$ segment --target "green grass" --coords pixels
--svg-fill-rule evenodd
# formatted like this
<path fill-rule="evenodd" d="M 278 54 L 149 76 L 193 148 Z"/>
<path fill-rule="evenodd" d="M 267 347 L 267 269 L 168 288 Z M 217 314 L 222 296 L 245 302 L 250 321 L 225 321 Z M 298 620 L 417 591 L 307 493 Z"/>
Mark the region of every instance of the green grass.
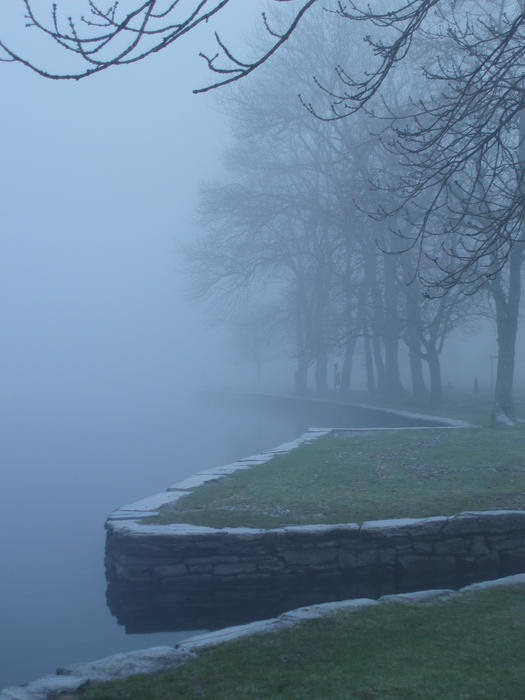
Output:
<path fill-rule="evenodd" d="M 452 514 L 465 510 L 504 509 L 525 508 L 525 423 L 514 427 L 487 427 L 479 429 L 451 429 L 363 432 L 335 432 L 289 454 L 276 456 L 269 462 L 201 486 L 179 501 L 176 507 L 163 509 L 154 522 L 180 522 L 217 527 L 250 527 L 273 528 L 297 524 L 357 522 L 373 519 L 404 517 L 423 517 Z"/>
<path fill-rule="evenodd" d="M 418 413 L 440 417 L 445 417 L 463 420 L 478 425 L 487 426 L 491 424 L 494 398 L 492 393 L 484 392 L 477 394 L 466 391 L 445 389 L 439 406 L 434 406 L 429 402 L 429 398 L 419 400 L 408 394 L 401 397 L 390 398 L 382 396 L 372 397 L 364 392 L 352 392 L 348 400 L 373 406 Z M 525 397 L 518 393 L 514 398 L 516 414 L 520 416 L 525 416 Z"/>
<path fill-rule="evenodd" d="M 208 698 L 214 700 L 281 698 L 291 699 L 370 700 L 457 700 L 465 698 L 480 699 L 517 700 L 525 695 L 525 607 L 523 586 L 516 586 L 466 594 L 425 604 L 410 605 L 390 602 L 371 608 L 339 613 L 317 620 L 304 622 L 292 629 L 236 641 L 208 650 L 176 669 L 149 676 L 136 676 L 124 681 L 94 684 L 81 694 L 82 700 L 168 700 Z"/>

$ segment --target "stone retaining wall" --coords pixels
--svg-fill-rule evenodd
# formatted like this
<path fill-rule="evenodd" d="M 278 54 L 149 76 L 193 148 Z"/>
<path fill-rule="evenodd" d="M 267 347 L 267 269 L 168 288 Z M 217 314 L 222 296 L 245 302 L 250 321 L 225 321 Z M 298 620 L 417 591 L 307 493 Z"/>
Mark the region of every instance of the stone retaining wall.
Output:
<path fill-rule="evenodd" d="M 183 627 L 193 620 L 193 626 L 211 627 L 225 625 L 225 618 L 238 622 L 263 614 L 275 613 L 295 606 L 362 595 L 370 596 L 442 586 L 455 588 L 471 582 L 525 571 L 525 511 L 489 511 L 464 513 L 449 517 L 376 521 L 327 526 L 300 526 L 272 530 L 232 529 L 219 530 L 185 525 L 130 525 L 129 521 L 115 521 L 109 524 L 106 562 L 109 583 L 109 600 L 114 612 L 131 631 L 146 631 L 157 612 L 166 629 Z"/>
<path fill-rule="evenodd" d="M 285 610 L 324 601 L 418 590 L 437 586 L 458 587 L 476 581 L 525 571 L 525 511 L 493 511 L 418 519 L 405 519 L 334 525 L 294 526 L 271 530 L 228 528 L 220 530 L 183 524 L 155 525 L 142 523 L 145 517 L 157 514 L 162 506 L 173 503 L 201 484 L 268 461 L 276 454 L 286 453 L 327 433 L 332 429 L 311 429 L 301 437 L 264 454 L 246 458 L 232 464 L 204 471 L 172 486 L 166 491 L 120 509 L 111 514 L 107 521 L 106 560 L 109 607 L 130 633 L 179 629 L 214 628 L 277 615 Z M 463 427 L 468 424 L 443 419 L 444 427 Z"/>

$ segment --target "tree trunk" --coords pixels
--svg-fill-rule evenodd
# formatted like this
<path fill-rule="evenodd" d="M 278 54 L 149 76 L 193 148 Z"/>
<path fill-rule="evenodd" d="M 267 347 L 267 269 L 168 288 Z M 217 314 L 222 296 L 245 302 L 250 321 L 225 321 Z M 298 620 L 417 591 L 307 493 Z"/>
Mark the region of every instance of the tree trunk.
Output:
<path fill-rule="evenodd" d="M 524 251 L 524 242 L 514 243 L 511 248 L 507 262 L 509 272 L 507 294 L 503 290 L 503 285 L 500 273 L 491 286 L 491 291 L 495 302 L 498 337 L 498 355 L 495 394 L 494 398 L 493 421 L 501 410 L 510 419 L 514 419 L 514 405 L 512 393 L 515 361 L 515 350 L 521 293 L 521 269 Z M 519 141 L 518 150 L 520 165 L 520 177 L 519 186 L 522 198 L 525 196 L 525 110 L 521 110 L 519 122 Z M 522 239 L 525 232 L 525 220 L 522 214 L 521 225 Z M 525 4 L 522 0 L 522 10 Z"/>
<path fill-rule="evenodd" d="M 422 325 L 420 307 L 420 302 L 421 298 L 419 286 L 417 280 L 406 286 L 404 291 L 406 302 L 406 331 L 404 339 L 409 353 L 409 361 L 413 396 L 417 399 L 423 399 L 426 395 L 426 389 L 424 379 L 422 361 L 421 336 L 421 329 Z M 407 278 L 410 273 L 405 267 L 405 274 Z"/>
<path fill-rule="evenodd" d="M 412 345 L 408 345 L 409 353 L 409 360 L 411 376 L 412 390 L 413 396 L 417 399 L 423 399 L 426 395 L 426 390 L 423 373 L 423 368 L 420 350 L 416 349 Z"/>
<path fill-rule="evenodd" d="M 372 395 L 376 394 L 377 387 L 375 379 L 374 368 L 370 338 L 368 333 L 368 329 L 366 326 L 363 330 L 363 339 L 365 356 L 365 360 L 367 379 L 367 389 L 369 394 Z"/>
<path fill-rule="evenodd" d="M 396 260 L 391 256 L 384 255 L 384 262 L 385 286 L 385 315 L 384 334 L 385 356 L 385 391 L 388 395 L 397 396 L 403 393 L 403 389 L 401 383 L 398 358 L 398 342 L 399 338 L 397 302 L 398 298 L 398 290 L 395 275 L 395 270 Z"/>
<path fill-rule="evenodd" d="M 381 337 L 374 335 L 372 339 L 373 356 L 377 377 L 376 390 L 380 393 L 386 393 L 386 384 L 385 367 L 382 352 L 382 348 Z"/>
<path fill-rule="evenodd" d="M 500 274 L 491 286 L 491 290 L 496 310 L 496 320 L 498 335 L 498 356 L 494 402 L 493 419 L 500 410 L 511 420 L 514 416 L 514 405 L 512 393 L 515 361 L 515 348 L 518 324 L 521 289 L 521 269 L 524 247 L 524 243 L 515 243 L 511 249 L 508 261 L 508 291 L 506 295 L 503 289 L 503 282 Z"/>
<path fill-rule="evenodd" d="M 515 349 L 521 292 L 521 268 L 523 260 L 524 244 L 520 242 L 512 245 L 507 262 L 509 272 L 507 295 L 503 290 L 503 284 L 500 273 L 491 286 L 491 291 L 495 302 L 498 337 L 498 355 L 493 415 L 494 421 L 501 410 L 510 420 L 514 419 L 514 405 L 512 393 L 515 361 Z M 519 185 L 522 197 L 525 196 L 525 110 L 521 110 L 520 114 L 519 129 L 519 140 L 520 180 Z M 521 232 L 525 234 L 525 221 L 522 216 L 521 225 Z M 521 2 L 523 9 L 525 2 Z"/>
<path fill-rule="evenodd" d="M 343 393 L 349 393 L 350 389 L 353 359 L 356 343 L 356 338 L 354 335 L 346 342 L 344 359 L 342 369 L 340 391 Z"/>
<path fill-rule="evenodd" d="M 443 391 L 442 390 L 442 383 L 440 362 L 439 353 L 432 347 L 427 347 L 427 361 L 429 369 L 430 379 L 430 397 L 431 405 L 435 407 L 441 405 Z"/>
<path fill-rule="evenodd" d="M 324 351 L 320 351 L 316 357 L 315 374 L 315 387 L 317 395 L 325 396 L 328 392 L 328 365 L 327 356 Z"/>
<path fill-rule="evenodd" d="M 294 379 L 295 389 L 296 394 L 301 395 L 306 395 L 308 391 L 307 381 L 308 365 L 307 361 L 303 358 L 299 357 L 297 360 L 297 367 L 295 373 Z"/>

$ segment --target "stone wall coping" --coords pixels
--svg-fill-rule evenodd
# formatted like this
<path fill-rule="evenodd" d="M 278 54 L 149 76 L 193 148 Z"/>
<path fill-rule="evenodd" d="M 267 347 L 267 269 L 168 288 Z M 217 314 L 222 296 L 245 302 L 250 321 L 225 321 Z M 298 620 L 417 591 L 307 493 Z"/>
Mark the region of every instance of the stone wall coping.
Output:
<path fill-rule="evenodd" d="M 349 408 L 357 408 L 386 413 L 403 417 L 428 421 L 434 421 L 437 423 L 446 424 L 442 427 L 454 427 L 458 428 L 473 427 L 481 427 L 460 419 L 446 418 L 438 416 L 376 406 L 359 402 L 352 402 L 336 401 L 330 400 L 329 404 Z M 301 397 L 302 401 L 314 403 L 322 403 L 327 401 L 325 399 L 314 397 Z M 429 429 L 424 427 L 413 426 L 415 427 L 387 428 L 388 430 L 409 429 Z M 283 398 L 292 399 L 297 399 L 297 396 L 287 395 Z M 381 430 L 386 428 L 370 428 L 374 430 Z M 355 430 L 370 430 L 367 428 L 359 428 Z M 431 426 L 432 429 L 441 426 Z"/>
<path fill-rule="evenodd" d="M 209 468 L 188 477 L 168 487 L 167 490 L 141 499 L 133 503 L 122 506 L 111 512 L 106 521 L 106 525 L 115 521 L 134 521 L 158 515 L 160 507 L 175 503 L 191 490 L 206 483 L 220 479 L 237 471 L 251 468 L 252 466 L 261 465 L 271 460 L 275 455 L 288 453 L 301 445 L 310 443 L 319 437 L 332 432 L 332 428 L 311 428 L 296 439 L 282 444 L 265 453 L 244 458 L 229 464 L 216 467 Z M 150 532 L 149 534 L 159 534 Z"/>
<path fill-rule="evenodd" d="M 121 507 L 111 513 L 107 518 L 107 522 L 116 521 L 135 521 L 158 514 L 161 507 L 170 504 L 174 504 L 181 498 L 189 493 L 189 491 L 169 491 L 158 493 L 140 500 L 131 504 Z"/>
<path fill-rule="evenodd" d="M 158 515 L 161 508 L 176 502 L 195 488 L 229 475 L 239 470 L 243 470 L 266 463 L 278 454 L 286 454 L 302 445 L 311 443 L 319 437 L 330 433 L 336 429 L 325 427 L 315 427 L 309 429 L 297 439 L 282 444 L 264 453 L 247 457 L 226 465 L 209 468 L 188 477 L 168 487 L 166 491 L 149 496 L 114 510 L 107 518 L 106 527 L 120 534 L 156 536 L 185 536 L 217 533 L 243 536 L 258 535 L 264 532 L 308 532 L 313 533 L 326 532 L 331 529 L 345 527 L 353 529 L 359 527 L 356 523 L 298 526 L 292 525 L 279 529 L 229 528 L 219 529 L 182 523 L 159 525 L 140 523 L 144 518 Z M 393 530 L 408 526 L 413 527 L 438 521 L 446 516 L 437 516 L 433 518 L 410 518 L 367 521 L 360 526 L 364 531 Z M 391 414 L 414 418 L 439 421 L 449 427 L 477 427 L 463 421 L 388 409 L 381 409 L 363 404 L 342 404 L 341 405 L 384 411 Z M 373 429 L 337 428 L 338 431 L 368 431 Z M 391 430 L 396 428 L 376 428 L 380 430 Z M 406 430 L 411 428 L 402 427 L 398 429 Z M 459 514 L 457 517 L 469 514 Z"/>
<path fill-rule="evenodd" d="M 385 530 L 398 529 L 403 529 L 424 526 L 431 523 L 445 523 L 449 520 L 448 516 L 432 516 L 434 517 L 422 518 L 404 518 L 367 521 L 363 522 L 360 530 L 367 531 Z M 457 516 L 449 516 L 453 517 Z"/>
<path fill-rule="evenodd" d="M 450 519 L 465 518 L 478 518 L 482 516 L 490 517 L 511 516 L 525 517 L 525 511 L 516 509 L 512 510 L 505 510 L 500 510 L 472 511 L 465 511 L 459 514 L 450 517 Z"/>
<path fill-rule="evenodd" d="M 383 533 L 387 535 L 395 533 L 404 534 L 414 534 L 414 530 L 433 529 L 437 525 L 440 530 L 448 525 L 472 523 L 473 525 L 480 520 L 491 521 L 494 525 L 511 517 L 525 521 L 525 511 L 517 510 L 466 511 L 449 516 L 434 516 L 426 518 L 406 518 L 366 521 L 362 523 L 349 523 L 294 525 L 272 529 L 235 527 L 227 528 L 216 528 L 185 523 L 157 524 L 142 523 L 135 515 L 129 515 L 130 511 L 121 514 L 119 509 L 106 523 L 107 528 L 116 534 L 136 538 L 156 536 L 163 537 L 189 537 L 205 535 L 213 536 L 258 537 L 265 535 L 307 534 L 316 535 L 351 531 L 379 535 Z M 146 514 L 153 515 L 153 511 Z"/>
<path fill-rule="evenodd" d="M 479 582 L 462 587 L 458 592 L 464 592 L 481 590 L 485 590 L 501 586 L 512 585 L 525 585 L 525 573 L 520 573 L 500 578 Z"/>
<path fill-rule="evenodd" d="M 465 592 L 484 590 L 502 586 L 525 585 L 525 573 L 482 582 L 463 587 L 457 591 L 452 589 L 439 589 L 381 596 L 379 600 L 359 598 L 307 606 L 283 613 L 278 617 L 226 628 L 212 632 L 197 635 L 172 647 L 158 647 L 114 655 L 93 662 L 73 664 L 59 669 L 56 676 L 47 676 L 24 686 L 6 688 L 0 692 L 0 700 L 53 700 L 62 694 L 74 692 L 90 681 L 119 679 L 140 673 L 151 673 L 167 668 L 174 668 L 204 649 L 244 637 L 275 631 L 294 626 L 304 620 L 313 619 L 344 610 L 354 610 L 390 602 L 410 604 L 424 604 L 443 597 L 454 597 Z"/>

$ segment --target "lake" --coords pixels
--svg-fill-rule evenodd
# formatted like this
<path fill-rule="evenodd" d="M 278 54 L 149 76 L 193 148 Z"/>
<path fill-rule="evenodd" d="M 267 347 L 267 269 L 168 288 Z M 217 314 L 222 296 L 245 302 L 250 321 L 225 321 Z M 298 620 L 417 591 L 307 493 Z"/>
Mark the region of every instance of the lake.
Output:
<path fill-rule="evenodd" d="M 105 519 L 112 509 L 157 492 L 199 470 L 262 451 L 295 437 L 299 428 L 295 420 L 230 401 L 226 403 L 189 393 L 163 397 L 107 395 L 100 401 L 88 392 L 80 398 L 67 395 L 51 400 L 45 394 L 11 398 L 0 410 L 0 450 L 2 507 L 0 511 L 2 570 L 0 585 L 2 643 L 0 687 L 23 683 L 53 672 L 58 665 L 99 658 L 121 651 L 177 642 L 193 631 L 144 635 L 126 635 L 106 608 L 104 563 Z"/>
<path fill-rule="evenodd" d="M 3 575 L 0 579 L 2 646 L 0 688 L 23 683 L 53 672 L 60 665 L 100 658 L 117 652 L 174 643 L 198 631 L 189 629 L 175 632 L 127 635 L 106 607 L 104 562 L 105 520 L 111 510 L 157 492 L 198 471 L 270 449 L 301 434 L 310 426 L 342 427 L 428 425 L 425 421 L 342 404 L 286 398 L 167 391 L 137 394 L 105 393 L 103 400 L 86 390 L 81 396 L 67 393 L 51 398 L 45 393 L 13 397 L 0 407 L 0 450 L 2 507 L 0 511 L 0 531 Z"/>

